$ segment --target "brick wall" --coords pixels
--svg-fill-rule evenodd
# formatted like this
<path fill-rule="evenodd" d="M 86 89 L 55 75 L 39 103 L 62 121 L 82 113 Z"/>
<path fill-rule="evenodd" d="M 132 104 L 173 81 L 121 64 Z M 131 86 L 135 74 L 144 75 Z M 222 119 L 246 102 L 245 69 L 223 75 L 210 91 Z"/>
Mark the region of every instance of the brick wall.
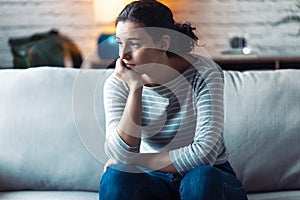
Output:
<path fill-rule="evenodd" d="M 230 33 L 246 33 L 248 37 L 248 41 L 252 48 L 257 52 L 259 56 L 300 56 L 300 37 L 295 36 L 300 26 L 300 23 L 290 23 L 278 26 L 271 25 L 282 17 L 291 14 L 300 14 L 295 5 L 296 0 L 184 0 L 173 0 L 169 3 L 174 12 L 177 21 L 188 21 L 197 27 L 202 44 L 205 44 L 205 48 L 212 57 L 218 56 L 221 51 L 227 49 L 228 45 L 228 37 Z M 54 28 L 67 35 L 76 42 L 85 57 L 96 47 L 97 38 L 102 29 L 102 25 L 95 21 L 93 13 L 93 0 L 0 0 L 0 67 L 8 67 L 12 66 L 12 58 L 9 47 L 7 43 L 9 37 L 14 37 L 28 35 L 38 32 L 47 31 Z"/>
<path fill-rule="evenodd" d="M 97 37 L 101 30 L 99 24 L 95 21 L 93 11 L 93 0 L 16 0 L 0 0 L 0 66 L 8 67 L 12 65 L 12 58 L 9 47 L 7 42 L 9 37 L 15 37 L 34 34 L 32 33 L 47 31 L 53 28 L 70 37 L 78 46 L 84 55 L 87 55 L 96 45 L 97 41 Z"/>
<path fill-rule="evenodd" d="M 188 0 L 189 4 L 187 5 L 183 2 L 179 3 L 176 9 L 178 19 L 188 20 L 198 28 L 200 38 L 205 45 L 205 47 L 211 55 L 213 57 L 217 56 L 223 50 L 228 48 L 228 38 L 231 33 L 245 33 L 248 37 L 248 41 L 252 48 L 256 51 L 258 55 L 263 57 L 278 56 L 300 56 L 300 37 L 295 37 L 300 27 L 300 23 L 290 23 L 278 26 L 273 26 L 274 22 L 278 21 L 283 17 L 290 14 L 296 14 L 300 16 L 300 10 L 295 5 L 297 0 Z"/>

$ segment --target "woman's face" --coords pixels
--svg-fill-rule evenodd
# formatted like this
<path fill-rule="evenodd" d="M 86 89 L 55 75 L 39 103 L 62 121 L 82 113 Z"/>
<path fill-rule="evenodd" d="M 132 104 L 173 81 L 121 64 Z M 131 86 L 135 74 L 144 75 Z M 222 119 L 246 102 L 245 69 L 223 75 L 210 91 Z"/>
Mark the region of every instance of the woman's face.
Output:
<path fill-rule="evenodd" d="M 131 69 L 137 66 L 141 66 L 150 63 L 160 63 L 162 58 L 163 52 L 158 46 L 158 44 L 154 43 L 152 37 L 147 33 L 145 29 L 138 24 L 128 21 L 123 22 L 118 22 L 116 29 L 116 35 L 117 41 L 119 45 L 119 55 L 121 59 L 124 63 L 126 67 Z"/>

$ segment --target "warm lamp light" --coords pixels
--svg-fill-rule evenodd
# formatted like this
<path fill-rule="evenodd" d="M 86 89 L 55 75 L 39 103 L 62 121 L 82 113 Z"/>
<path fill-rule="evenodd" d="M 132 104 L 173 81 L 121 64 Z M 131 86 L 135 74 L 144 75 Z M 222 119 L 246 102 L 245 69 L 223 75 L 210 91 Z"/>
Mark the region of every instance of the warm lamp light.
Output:
<path fill-rule="evenodd" d="M 118 45 L 116 41 L 115 32 L 114 22 L 116 19 L 118 15 L 127 4 L 133 0 L 112 0 L 108 1 L 102 0 L 94 0 L 94 12 L 96 21 L 100 23 L 102 27 L 102 31 L 98 38 L 98 46 L 97 46 L 99 58 L 103 61 L 104 60 L 109 62 L 115 60 L 118 56 Z"/>
<path fill-rule="evenodd" d="M 94 0 L 94 9 L 95 19 L 100 22 L 105 24 L 112 23 L 113 23 L 116 18 L 118 15 L 127 4 L 133 1 L 134 0 L 112 0 L 108 1 L 104 0 Z M 160 0 L 158 1 L 168 6 L 171 6 L 172 2 L 171 0 Z"/>
<path fill-rule="evenodd" d="M 94 9 L 95 19 L 100 22 L 104 24 L 108 24 L 113 23 L 116 18 L 121 11 L 128 3 L 132 1 L 133 0 L 112 0 L 108 1 L 104 0 L 94 0 Z"/>

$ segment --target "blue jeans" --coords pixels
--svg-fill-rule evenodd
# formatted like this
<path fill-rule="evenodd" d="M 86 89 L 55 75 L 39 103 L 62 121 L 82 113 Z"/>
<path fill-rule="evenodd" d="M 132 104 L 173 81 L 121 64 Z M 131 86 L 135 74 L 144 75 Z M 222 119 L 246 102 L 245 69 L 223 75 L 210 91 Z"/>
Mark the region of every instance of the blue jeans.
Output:
<path fill-rule="evenodd" d="M 241 183 L 240 183 L 228 162 L 223 164 L 214 166 L 199 166 L 189 171 L 186 175 L 182 176 L 178 174 L 160 172 L 156 171 L 148 171 L 143 168 L 119 164 L 109 167 L 103 175 L 100 183 L 99 198 L 101 200 L 169 200 L 167 199 L 174 200 L 180 199 L 187 200 L 247 200 L 247 198 Z"/>

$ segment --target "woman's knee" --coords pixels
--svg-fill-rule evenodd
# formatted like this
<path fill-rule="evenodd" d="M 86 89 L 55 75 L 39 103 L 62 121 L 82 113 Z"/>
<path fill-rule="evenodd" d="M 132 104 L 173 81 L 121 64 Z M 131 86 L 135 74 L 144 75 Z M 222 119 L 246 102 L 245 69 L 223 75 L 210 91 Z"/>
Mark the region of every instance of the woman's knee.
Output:
<path fill-rule="evenodd" d="M 232 200 L 237 199 L 241 200 L 242 199 L 247 199 L 245 195 L 244 190 L 241 184 L 237 178 L 233 174 L 228 174 L 219 169 L 215 167 L 209 166 L 201 166 L 193 169 L 185 175 L 181 183 L 180 189 L 181 197 L 184 199 L 228 199 Z"/>
<path fill-rule="evenodd" d="M 220 170 L 216 169 L 215 167 L 209 166 L 199 166 L 201 167 L 197 167 L 191 170 L 184 176 L 183 181 L 183 182 L 187 182 L 184 184 L 189 184 L 198 185 L 198 187 L 207 187 L 213 184 L 217 186 L 219 184 L 217 183 L 222 183 L 222 178 Z"/>
<path fill-rule="evenodd" d="M 184 199 L 219 199 L 217 198 L 220 194 L 221 196 L 222 184 L 222 177 L 220 176 L 220 172 L 216 168 L 209 166 L 201 166 L 193 169 L 187 173 L 181 181 L 180 190 L 181 197 Z"/>
<path fill-rule="evenodd" d="M 132 173 L 131 173 L 127 171 L 131 171 L 130 166 L 128 166 L 121 164 L 116 164 L 118 165 L 113 165 L 107 169 L 105 173 L 103 175 L 100 182 L 99 194 L 99 198 L 102 200 L 109 199 L 120 199 L 120 197 L 123 197 L 123 199 L 128 199 L 133 192 L 134 191 L 129 191 L 135 187 L 130 187 L 131 184 L 134 183 Z"/>

